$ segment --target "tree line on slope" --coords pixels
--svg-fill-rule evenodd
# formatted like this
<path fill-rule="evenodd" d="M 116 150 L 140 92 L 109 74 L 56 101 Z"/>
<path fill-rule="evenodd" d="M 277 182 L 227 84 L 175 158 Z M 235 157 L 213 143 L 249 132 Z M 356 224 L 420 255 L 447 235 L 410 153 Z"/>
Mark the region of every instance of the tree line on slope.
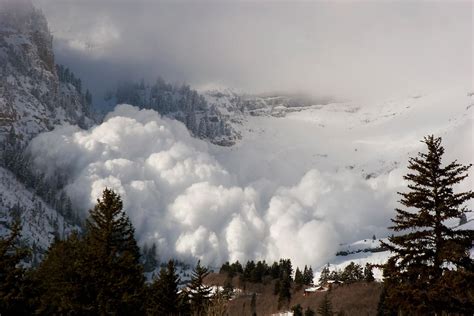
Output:
<path fill-rule="evenodd" d="M 330 271 L 328 266 L 326 266 L 322 269 L 319 280 L 319 284 L 322 285 L 329 281 L 337 281 L 342 282 L 346 284 L 362 281 L 371 282 L 375 281 L 374 275 L 372 270 L 374 266 L 367 262 L 364 268 L 360 265 L 351 261 L 343 270 L 336 270 Z"/>
<path fill-rule="evenodd" d="M 285 306 L 291 299 L 291 295 L 293 283 L 297 281 L 300 286 L 304 283 L 308 285 L 312 283 L 313 277 L 313 273 L 311 267 L 309 269 L 305 266 L 305 273 L 304 278 L 298 267 L 297 270 L 297 278 L 293 280 L 293 267 L 290 259 L 280 259 L 279 262 L 275 262 L 270 266 L 264 261 L 257 261 L 256 263 L 252 260 L 247 262 L 244 268 L 238 260 L 231 264 L 228 262 L 224 263 L 220 269 L 219 273 L 227 275 L 227 279 L 224 287 L 227 291 L 233 277 L 238 275 L 239 281 L 245 290 L 246 282 L 267 284 L 274 280 L 274 295 L 278 296 L 278 300 L 279 306 Z"/>
<path fill-rule="evenodd" d="M 232 145 L 239 136 L 229 123 L 229 118 L 224 115 L 213 105 L 209 104 L 203 96 L 186 84 L 172 84 L 168 83 L 159 77 L 153 84 L 147 84 L 143 79 L 139 82 L 123 82 L 118 85 L 115 94 L 117 104 L 124 103 L 130 104 L 141 108 L 154 110 L 163 115 L 170 116 L 182 122 L 193 135 L 202 139 L 207 139 L 216 144 L 227 146 Z M 109 91 L 106 96 L 106 100 L 112 98 L 114 93 Z"/>
<path fill-rule="evenodd" d="M 76 89 L 83 99 L 82 102 L 89 111 L 88 112 L 90 115 L 90 108 L 92 105 L 92 93 L 87 89 L 83 94 L 82 87 L 82 82 L 80 78 L 76 77 L 74 73 L 67 67 L 63 65 L 56 64 L 56 71 L 60 82 L 72 84 Z"/>
<path fill-rule="evenodd" d="M 224 293 L 231 293 L 233 289 L 232 284 L 232 279 L 238 276 L 238 281 L 244 291 L 246 287 L 246 282 L 268 285 L 273 283 L 274 287 L 273 294 L 278 298 L 279 308 L 287 307 L 290 302 L 293 295 L 298 292 L 313 285 L 314 274 L 311 265 L 308 269 L 307 265 L 301 270 L 297 267 L 294 274 L 290 259 L 283 259 L 270 265 L 263 261 L 249 261 L 243 266 L 238 260 L 232 263 L 226 262 L 220 268 L 219 273 L 227 276 L 224 286 Z M 319 281 L 319 285 L 324 285 L 329 281 L 340 281 L 349 284 L 357 282 L 374 282 L 375 280 L 372 270 L 373 266 L 367 263 L 365 268 L 351 261 L 342 271 L 336 270 L 330 271 L 328 265 L 323 268 Z M 308 307 L 304 310 L 300 303 L 290 308 L 295 315 L 315 315 L 313 310 Z M 330 301 L 328 297 L 322 303 L 325 308 L 329 308 Z"/>
<path fill-rule="evenodd" d="M 0 147 L 0 165 L 12 172 L 25 186 L 33 191 L 33 193 L 41 198 L 66 219 L 70 224 L 81 226 L 82 222 L 78 210 L 75 210 L 70 199 L 63 190 L 67 183 L 68 175 L 63 173 L 58 172 L 48 177 L 40 171 L 36 170 L 32 170 L 33 161 L 33 157 L 26 151 L 24 146 L 20 140 L 22 136 L 16 134 L 15 130 L 12 126 L 9 131 Z"/>
<path fill-rule="evenodd" d="M 59 212 L 66 220 L 69 224 L 81 226 L 81 219 L 78 215 L 78 211 L 74 210 L 70 199 L 63 190 L 67 182 L 68 174 L 57 173 L 48 176 L 37 170 L 32 170 L 33 158 L 26 150 L 27 146 L 25 136 L 12 125 L 5 135 L 0 145 L 0 166 L 4 167 L 10 171 L 28 188 Z M 69 95 L 68 92 L 58 94 L 58 100 L 48 100 L 48 102 L 57 103 L 67 111 L 75 112 L 79 110 L 78 105 L 85 115 L 91 117 L 92 96 L 88 89 L 83 93 L 81 79 L 77 77 L 70 69 L 62 65 L 56 64 L 55 69 L 60 83 L 71 84 L 76 91 Z M 80 127 L 85 128 L 85 123 L 80 120 L 76 122 Z M 32 94 L 37 98 L 42 99 L 37 94 L 33 88 Z M 47 94 L 43 97 L 53 98 L 51 95 Z M 76 97 L 78 98 L 79 104 L 76 104 Z"/>
<path fill-rule="evenodd" d="M 310 285 L 313 281 L 313 271 L 311 267 L 305 266 L 303 272 L 297 267 L 295 273 L 295 278 L 292 277 L 293 273 L 292 263 L 290 259 L 281 259 L 277 262 L 273 262 L 273 265 L 268 265 L 265 260 L 256 262 L 249 260 L 243 267 L 238 260 L 231 264 L 229 262 L 225 262 L 220 268 L 219 273 L 226 274 L 230 277 L 239 276 L 240 280 L 256 283 L 260 283 L 271 280 L 281 279 L 284 274 L 290 275 L 290 280 L 300 284 Z"/>

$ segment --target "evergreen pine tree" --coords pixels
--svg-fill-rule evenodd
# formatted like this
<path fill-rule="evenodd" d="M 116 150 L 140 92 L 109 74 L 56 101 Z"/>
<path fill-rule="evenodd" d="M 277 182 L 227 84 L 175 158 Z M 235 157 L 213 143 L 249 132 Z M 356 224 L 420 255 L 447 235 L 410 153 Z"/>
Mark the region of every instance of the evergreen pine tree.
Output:
<path fill-rule="evenodd" d="M 243 276 L 246 281 L 248 281 L 255 282 L 254 278 L 252 278 L 255 267 L 256 267 L 254 262 L 253 260 L 251 261 L 247 261 L 247 263 L 244 269 Z"/>
<path fill-rule="evenodd" d="M 393 310 L 388 308 L 387 304 L 386 306 L 386 302 L 387 290 L 385 285 L 384 285 L 381 292 L 379 297 L 379 301 L 377 305 L 377 316 L 396 316 L 397 314 L 398 313 Z"/>
<path fill-rule="evenodd" d="M 268 267 L 265 262 L 266 261 L 258 261 L 255 266 L 255 268 L 253 272 L 251 277 L 253 281 L 253 282 L 260 283 L 261 283 Z"/>
<path fill-rule="evenodd" d="M 364 270 L 364 280 L 367 282 L 373 282 L 375 280 L 372 269 L 373 269 L 373 267 L 370 263 L 366 263 Z"/>
<path fill-rule="evenodd" d="M 335 271 L 331 271 L 329 274 L 328 280 L 339 281 L 341 281 L 342 277 L 342 272 L 339 270 L 333 270 Z"/>
<path fill-rule="evenodd" d="M 105 315 L 110 313 L 122 315 L 126 315 L 139 313 L 143 308 L 143 295 L 144 285 L 143 268 L 139 261 L 141 256 L 134 235 L 134 228 L 122 208 L 123 206 L 120 196 L 110 189 L 104 189 L 102 198 L 97 201 L 96 206 L 90 212 L 90 216 L 87 220 L 87 227 L 86 244 L 90 266 L 90 273 L 95 281 L 91 290 L 95 292 L 97 313 Z"/>
<path fill-rule="evenodd" d="M 309 285 L 313 284 L 314 275 L 311 265 L 306 271 L 306 267 L 305 266 L 305 271 L 303 275 L 305 285 Z"/>
<path fill-rule="evenodd" d="M 402 310 L 422 314 L 434 314 L 441 315 L 441 311 L 464 313 L 474 310 L 474 274 L 473 261 L 468 257 L 474 235 L 473 230 L 461 229 L 451 229 L 446 221 L 458 218 L 468 211 L 463 205 L 474 196 L 472 191 L 454 193 L 453 187 L 468 176 L 467 172 L 472 165 L 464 166 L 455 161 L 443 166 L 441 161 L 445 150 L 441 145 L 441 138 L 429 136 L 423 140 L 427 147 L 427 152 L 410 159 L 408 168 L 411 172 L 403 177 L 409 182 L 408 186 L 409 192 L 401 193 L 402 198 L 400 202 L 406 209 L 396 209 L 396 213 L 391 229 L 404 234 L 389 237 L 389 243 L 382 242 L 393 254 L 385 266 L 384 273 L 387 292 L 386 303 L 393 307 L 398 307 Z"/>
<path fill-rule="evenodd" d="M 295 278 L 294 276 L 295 283 L 297 287 L 298 290 L 302 288 L 302 287 L 305 283 L 304 277 L 302 273 L 301 272 L 297 266 L 295 273 Z M 305 265 L 305 269 L 304 272 L 307 273 L 307 268 Z"/>
<path fill-rule="evenodd" d="M 94 308 L 95 292 L 90 290 L 90 286 L 95 282 L 93 275 L 90 273 L 91 269 L 89 265 L 85 248 L 85 244 L 77 233 L 72 233 L 67 239 L 63 240 L 57 239 L 51 244 L 45 257 L 34 274 L 34 278 L 38 286 L 39 301 L 36 310 L 36 314 L 89 314 Z"/>
<path fill-rule="evenodd" d="M 280 275 L 280 267 L 278 263 L 278 262 L 274 262 L 271 267 L 270 270 L 270 275 L 272 278 L 273 279 L 278 279 Z"/>
<path fill-rule="evenodd" d="M 280 279 L 283 279 L 285 277 L 289 278 L 290 281 L 292 281 L 291 275 L 292 277 L 293 271 L 292 264 L 290 259 L 280 259 L 279 266 L 280 268 L 279 273 Z"/>
<path fill-rule="evenodd" d="M 363 271 L 361 266 L 352 262 L 350 262 L 350 264 L 346 266 L 341 275 L 341 280 L 346 283 L 353 283 L 359 281 L 363 279 Z"/>
<path fill-rule="evenodd" d="M 332 305 L 328 294 L 326 294 L 323 299 L 318 308 L 318 313 L 322 316 L 333 316 L 333 314 Z"/>
<path fill-rule="evenodd" d="M 170 260 L 168 263 L 166 268 L 162 268 L 158 278 L 155 278 L 149 289 L 148 296 L 148 304 L 147 313 L 150 315 L 170 315 L 168 316 L 180 315 L 181 311 L 180 308 L 181 298 L 178 292 L 178 287 L 180 279 L 176 272 L 176 267 L 174 261 Z"/>
<path fill-rule="evenodd" d="M 221 267 L 219 271 L 220 274 L 227 274 L 229 277 L 229 274 L 232 278 L 234 276 L 233 273 L 232 268 L 229 262 L 227 260 Z"/>
<path fill-rule="evenodd" d="M 199 260 L 196 266 L 193 271 L 191 280 L 187 290 L 193 315 L 202 316 L 200 315 L 205 315 L 206 312 L 210 303 L 211 295 L 211 288 L 210 288 L 204 284 L 204 278 L 210 273 L 206 267 L 202 267 Z"/>
<path fill-rule="evenodd" d="M 144 271 L 147 272 L 151 272 L 155 270 L 155 269 L 158 265 L 157 254 L 156 245 L 154 242 L 151 247 L 148 247 L 145 243 L 145 245 L 143 249 L 143 263 Z"/>
<path fill-rule="evenodd" d="M 330 279 L 330 271 L 328 266 L 326 266 L 322 269 L 319 280 L 319 284 L 321 285 L 326 282 Z"/>
<path fill-rule="evenodd" d="M 236 274 L 241 273 L 243 273 L 243 268 L 240 262 L 237 260 L 236 262 L 231 265 L 231 267 L 232 271 L 236 273 Z"/>
<path fill-rule="evenodd" d="M 20 221 L 16 221 L 12 224 L 10 235 L 5 238 L 0 238 L 0 315 L 24 315 L 28 314 L 26 287 L 25 269 L 21 265 L 21 261 L 27 258 L 29 250 L 19 245 L 19 241 L 21 230 L 21 226 Z"/>
<path fill-rule="evenodd" d="M 286 271 L 282 274 L 279 291 L 279 295 L 278 302 L 279 307 L 285 306 L 290 302 L 291 298 L 291 275 L 288 275 Z"/>

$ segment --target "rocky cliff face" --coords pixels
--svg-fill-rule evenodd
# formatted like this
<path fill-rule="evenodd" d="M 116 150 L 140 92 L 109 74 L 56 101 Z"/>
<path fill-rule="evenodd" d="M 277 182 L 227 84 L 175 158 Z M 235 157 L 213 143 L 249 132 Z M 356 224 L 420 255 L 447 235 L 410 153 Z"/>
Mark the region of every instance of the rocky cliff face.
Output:
<path fill-rule="evenodd" d="M 25 144 L 38 133 L 52 129 L 55 125 L 65 123 L 78 124 L 85 127 L 91 124 L 89 105 L 77 81 L 66 80 L 59 77 L 52 48 L 52 36 L 49 31 L 46 19 L 41 12 L 34 8 L 31 2 L 23 0 L 0 1 L 0 135 L 6 135 L 12 128 L 20 140 Z"/>

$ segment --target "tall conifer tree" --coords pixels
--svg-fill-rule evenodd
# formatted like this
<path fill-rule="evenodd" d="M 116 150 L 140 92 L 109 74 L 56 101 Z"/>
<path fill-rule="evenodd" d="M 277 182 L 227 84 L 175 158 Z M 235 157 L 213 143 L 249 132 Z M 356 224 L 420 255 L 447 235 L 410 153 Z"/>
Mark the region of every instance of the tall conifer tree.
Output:
<path fill-rule="evenodd" d="M 45 257 L 34 274 L 34 278 L 38 285 L 39 301 L 36 308 L 36 314 L 79 314 L 88 315 L 94 308 L 94 304 L 95 296 L 93 291 L 90 291 L 90 287 L 95 281 L 90 274 L 91 268 L 85 250 L 85 245 L 80 236 L 76 233 L 72 233 L 67 239 L 63 240 L 57 239 L 51 244 Z"/>
<path fill-rule="evenodd" d="M 25 259 L 28 255 L 28 250 L 20 245 L 19 244 L 21 229 L 20 221 L 15 221 L 12 226 L 10 235 L 5 238 L 0 238 L 0 314 L 11 315 L 22 315 L 28 313 L 28 308 L 26 304 L 27 300 L 26 293 L 25 270 L 21 265 L 21 261 Z"/>
<path fill-rule="evenodd" d="M 304 275 L 303 273 L 304 279 L 304 281 L 305 285 L 309 285 L 313 284 L 314 275 L 311 265 L 307 270 L 305 265 Z"/>
<path fill-rule="evenodd" d="M 327 265 L 325 265 L 321 272 L 319 280 L 319 284 L 322 285 L 330 279 L 330 275 L 329 264 Z"/>
<path fill-rule="evenodd" d="M 150 315 L 170 315 L 168 316 L 180 315 L 180 305 L 182 300 L 178 292 L 178 287 L 180 279 L 176 271 L 176 266 L 173 260 L 168 261 L 167 268 L 162 268 L 158 278 L 156 278 L 150 287 L 149 294 L 149 306 L 146 312 Z"/>
<path fill-rule="evenodd" d="M 294 278 L 296 286 L 298 290 L 302 288 L 302 287 L 305 283 L 304 276 L 302 272 L 300 271 L 298 267 L 297 267 L 295 272 L 295 276 Z M 305 269 L 304 272 L 307 273 L 307 268 L 305 265 Z"/>
<path fill-rule="evenodd" d="M 193 271 L 192 276 L 190 283 L 188 287 L 188 293 L 192 311 L 194 315 L 198 316 L 205 315 L 210 303 L 211 299 L 211 289 L 203 283 L 206 276 L 210 273 L 206 267 L 202 267 L 199 260 L 196 266 Z"/>
<path fill-rule="evenodd" d="M 123 210 L 123 204 L 120 196 L 110 189 L 104 189 L 102 199 L 98 199 L 96 206 L 90 212 L 90 216 L 87 221 L 86 245 L 90 262 L 90 273 L 94 278 L 95 282 L 91 290 L 95 291 L 97 311 L 101 315 L 110 314 L 127 315 L 136 314 L 143 309 L 143 293 L 144 285 L 143 268 L 140 262 L 140 253 L 134 235 L 134 228 Z"/>
<path fill-rule="evenodd" d="M 318 313 L 322 316 L 333 316 L 333 311 L 331 301 L 329 297 L 329 294 L 325 294 L 323 299 L 319 305 L 318 308 Z"/>
<path fill-rule="evenodd" d="M 367 282 L 371 282 L 375 281 L 374 275 L 373 272 L 373 267 L 370 263 L 366 263 L 364 270 L 364 280 Z"/>
<path fill-rule="evenodd" d="M 474 235 L 472 230 L 464 229 L 452 229 L 448 221 L 458 218 L 468 211 L 464 204 L 474 197 L 473 191 L 457 193 L 453 190 L 454 186 L 464 180 L 471 165 L 464 166 L 455 161 L 444 166 L 441 161 L 445 150 L 441 145 L 441 138 L 429 136 L 423 140 L 427 147 L 427 152 L 410 159 L 408 168 L 410 172 L 403 177 L 408 183 L 409 192 L 399 193 L 403 198 L 399 201 L 406 209 L 397 208 L 391 229 L 397 232 L 404 232 L 389 238 L 389 242 L 383 243 L 393 254 L 384 268 L 385 284 L 387 292 L 386 303 L 393 307 L 398 307 L 402 310 L 420 314 L 434 314 L 441 315 L 442 311 L 451 312 L 468 312 L 474 310 L 474 282 L 473 261 L 469 257 L 469 250 L 472 246 Z"/>

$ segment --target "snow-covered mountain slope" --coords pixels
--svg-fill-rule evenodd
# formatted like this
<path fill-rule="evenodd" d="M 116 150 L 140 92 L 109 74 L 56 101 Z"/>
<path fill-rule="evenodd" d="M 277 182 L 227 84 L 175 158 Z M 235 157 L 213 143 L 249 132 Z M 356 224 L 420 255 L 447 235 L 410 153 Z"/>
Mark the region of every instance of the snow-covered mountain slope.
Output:
<path fill-rule="evenodd" d="M 57 73 L 52 46 L 52 36 L 49 31 L 46 20 L 42 13 L 33 7 L 30 1 L 20 0 L 22 1 L 0 1 L 0 137 L 6 133 L 13 127 L 20 140 L 26 142 L 40 132 L 51 130 L 55 125 L 67 122 L 85 127 L 90 126 L 92 122 L 85 96 L 81 93 L 79 80 L 72 85 L 71 80 L 60 80 Z"/>
<path fill-rule="evenodd" d="M 285 114 L 278 117 L 270 115 L 255 116 L 247 115 L 235 126 L 242 135 L 242 140 L 230 148 L 213 147 L 214 152 L 219 161 L 245 181 L 254 181 L 265 177 L 283 183 L 292 183 L 308 170 L 312 168 L 328 172 L 344 172 L 356 173 L 368 180 L 406 165 L 407 159 L 422 148 L 421 139 L 430 133 L 443 137 L 448 159 L 459 159 L 465 163 L 472 162 L 472 137 L 473 115 L 472 98 L 465 89 L 453 89 L 426 95 L 368 104 L 350 102 L 287 108 L 281 111 Z M 227 102 L 223 102 L 224 107 L 228 107 Z"/>
<path fill-rule="evenodd" d="M 34 136 L 42 132 L 51 130 L 57 125 L 68 123 L 78 125 L 86 128 L 94 124 L 89 110 L 90 94 L 81 92 L 81 81 L 66 68 L 55 64 L 51 35 L 45 18 L 39 10 L 35 9 L 29 0 L 0 1 L 0 199 L 0 231 L 6 233 L 14 217 L 21 218 L 24 239 L 37 253 L 46 250 L 55 233 L 62 236 L 73 227 L 67 223 L 61 214 L 37 195 L 39 188 L 26 188 L 25 183 L 21 183 L 15 175 L 23 175 L 22 179 L 26 181 L 25 173 L 27 166 L 23 162 L 22 150 Z M 29 185 L 40 183 L 34 179 L 42 170 L 29 170 Z M 49 187 L 41 192 L 49 192 L 52 201 L 56 192 Z"/>
<path fill-rule="evenodd" d="M 74 229 L 76 230 L 80 228 L 68 224 L 60 214 L 32 192 L 21 183 L 17 179 L 10 171 L 0 167 L 0 237 L 9 233 L 9 227 L 13 220 L 20 219 L 22 224 L 22 240 L 33 249 L 33 260 L 40 260 L 42 255 L 54 238 L 55 236 L 62 237 L 69 233 Z"/>

